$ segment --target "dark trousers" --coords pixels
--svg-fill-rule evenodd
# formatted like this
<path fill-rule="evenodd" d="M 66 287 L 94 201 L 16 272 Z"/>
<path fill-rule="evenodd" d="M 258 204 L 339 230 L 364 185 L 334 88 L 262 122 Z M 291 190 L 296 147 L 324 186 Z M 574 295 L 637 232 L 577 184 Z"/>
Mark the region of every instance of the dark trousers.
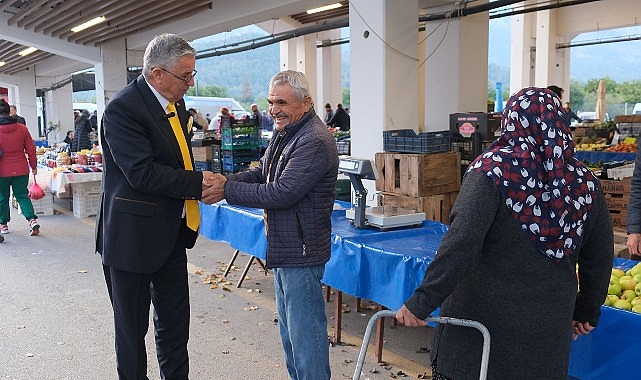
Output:
<path fill-rule="evenodd" d="M 114 312 L 115 334 L 115 347 L 119 380 L 147 380 L 147 355 L 145 343 L 145 337 L 148 331 L 150 303 L 154 306 L 155 341 L 161 377 L 164 380 L 179 380 L 188 379 L 188 355 L 187 348 L 190 313 L 186 250 L 179 240 L 174 247 L 168 261 L 155 273 L 132 273 L 107 266 L 103 266 L 106 282 Z"/>

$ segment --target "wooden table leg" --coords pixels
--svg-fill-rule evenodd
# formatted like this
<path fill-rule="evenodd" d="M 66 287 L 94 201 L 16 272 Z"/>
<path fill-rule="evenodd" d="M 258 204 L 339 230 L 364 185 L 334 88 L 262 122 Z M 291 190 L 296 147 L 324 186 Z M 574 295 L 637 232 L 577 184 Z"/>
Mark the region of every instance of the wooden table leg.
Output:
<path fill-rule="evenodd" d="M 337 290 L 335 299 L 334 316 L 334 338 L 333 343 L 338 345 L 341 341 L 341 335 L 342 313 L 342 292 Z"/>
<path fill-rule="evenodd" d="M 385 318 L 383 317 L 377 320 L 376 333 L 376 339 L 375 346 L 377 362 L 382 362 L 383 343 L 384 328 Z M 387 309 L 379 304 L 379 310 Z"/>
<path fill-rule="evenodd" d="M 326 286 L 326 302 L 330 302 L 331 298 L 331 287 L 327 285 Z"/>
<path fill-rule="evenodd" d="M 250 255 L 250 258 L 242 273 L 240 278 L 236 286 L 238 288 L 240 288 L 248 272 L 255 257 Z"/>
<path fill-rule="evenodd" d="M 239 254 L 239 250 L 235 250 L 234 254 L 233 254 L 231 259 L 224 273 L 223 272 L 223 277 L 226 277 L 229 273 L 235 261 Z"/>

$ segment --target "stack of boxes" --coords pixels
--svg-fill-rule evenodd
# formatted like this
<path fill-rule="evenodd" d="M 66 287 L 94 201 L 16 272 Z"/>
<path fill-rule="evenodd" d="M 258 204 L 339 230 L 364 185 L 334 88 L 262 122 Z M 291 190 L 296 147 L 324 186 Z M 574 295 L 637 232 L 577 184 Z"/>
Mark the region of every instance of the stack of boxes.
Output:
<path fill-rule="evenodd" d="M 398 207 L 426 213 L 426 218 L 448 224 L 450 212 L 460 188 L 461 168 L 460 152 L 449 152 L 449 131 L 439 132 L 421 133 L 412 139 L 407 132 L 384 131 L 384 148 L 386 152 L 376 153 L 375 160 L 377 171 L 376 189 L 383 194 L 378 201 L 381 205 Z M 406 151 L 415 151 L 418 153 L 409 153 L 389 151 L 398 149 Z"/>
<path fill-rule="evenodd" d="M 221 149 L 220 141 L 216 140 L 202 140 L 198 141 L 194 140 L 192 143 L 192 151 L 194 158 L 194 170 L 199 171 L 211 171 L 215 173 L 221 173 L 221 161 L 220 153 Z"/>
<path fill-rule="evenodd" d="M 72 184 L 73 194 L 73 201 L 72 205 L 74 216 L 79 217 L 85 217 L 94 216 L 97 214 L 100 198 L 101 181 L 94 181 L 90 182 L 81 182 Z"/>
<path fill-rule="evenodd" d="M 626 226 L 628 204 L 630 199 L 631 185 L 631 177 L 626 177 L 620 180 L 600 180 L 601 184 L 611 216 L 613 226 L 618 227 L 622 227 Z"/>
<path fill-rule="evenodd" d="M 222 142 L 221 146 L 222 166 L 222 173 L 229 174 L 246 170 L 253 161 L 257 161 L 260 157 L 261 135 L 257 120 L 253 119 L 237 120 L 232 120 L 228 118 L 221 119 Z"/>

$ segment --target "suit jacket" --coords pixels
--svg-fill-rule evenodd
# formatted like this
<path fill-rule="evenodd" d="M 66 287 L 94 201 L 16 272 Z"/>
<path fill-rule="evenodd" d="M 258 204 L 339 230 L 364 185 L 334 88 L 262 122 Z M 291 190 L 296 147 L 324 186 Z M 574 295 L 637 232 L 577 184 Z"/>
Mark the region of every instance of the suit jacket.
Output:
<path fill-rule="evenodd" d="M 160 269 L 178 239 L 187 248 L 193 247 L 198 233 L 187 228 L 182 217 L 184 199 L 199 199 L 201 195 L 202 172 L 185 170 L 180 149 L 169 121 L 163 117 L 166 113 L 141 75 L 114 96 L 105 109 L 100 130 L 100 138 L 103 155 L 103 177 L 101 199 L 97 215 L 96 236 L 96 251 L 102 255 L 103 264 L 122 270 L 139 273 L 150 273 Z M 178 101 L 176 107 L 191 154 L 191 139 L 186 128 L 189 116 L 183 101 Z"/>

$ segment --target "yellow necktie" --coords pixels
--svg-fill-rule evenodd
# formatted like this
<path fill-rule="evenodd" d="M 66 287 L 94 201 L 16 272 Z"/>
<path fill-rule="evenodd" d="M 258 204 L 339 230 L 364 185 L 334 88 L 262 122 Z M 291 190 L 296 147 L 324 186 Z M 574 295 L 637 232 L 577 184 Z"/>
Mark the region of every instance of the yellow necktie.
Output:
<path fill-rule="evenodd" d="M 193 170 L 191 159 L 184 134 L 178 117 L 174 102 L 170 102 L 166 109 L 175 115 L 169 118 L 169 120 L 173 131 L 179 145 L 183 160 L 185 169 L 188 170 Z M 197 231 L 199 226 L 200 220 L 199 206 L 197 200 L 185 200 L 185 210 L 187 222 L 187 226 L 194 231 Z"/>

